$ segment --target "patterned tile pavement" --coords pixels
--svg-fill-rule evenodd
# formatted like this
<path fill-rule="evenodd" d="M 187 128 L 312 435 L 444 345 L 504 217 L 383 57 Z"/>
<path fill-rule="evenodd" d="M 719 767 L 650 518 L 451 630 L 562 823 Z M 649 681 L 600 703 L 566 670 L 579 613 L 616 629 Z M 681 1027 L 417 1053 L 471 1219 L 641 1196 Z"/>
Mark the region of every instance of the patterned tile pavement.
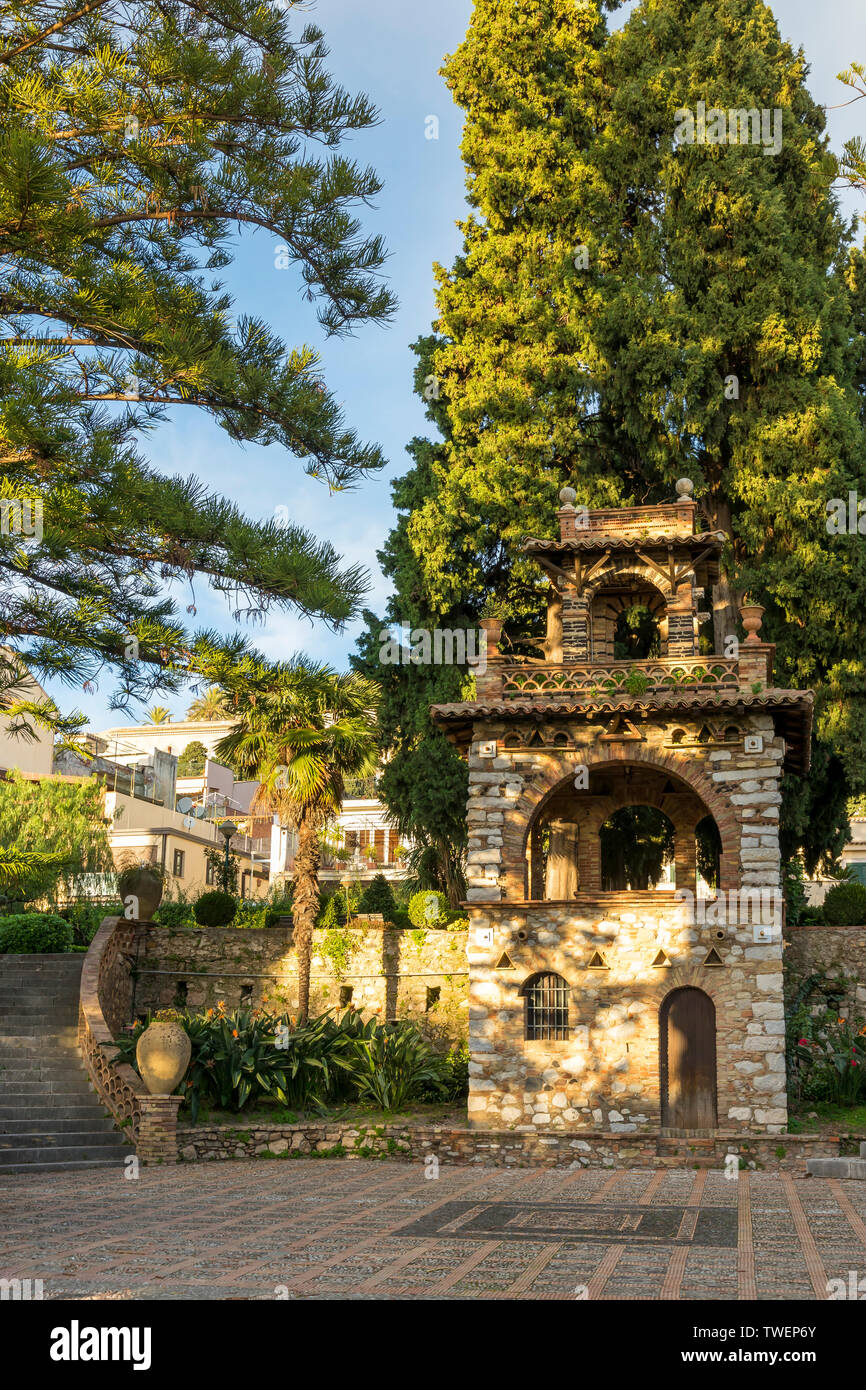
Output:
<path fill-rule="evenodd" d="M 514 1170 L 442 1166 L 436 1179 L 428 1179 L 421 1165 L 339 1160 L 292 1160 L 142 1169 L 137 1181 L 124 1178 L 123 1169 L 0 1178 L 0 1278 L 42 1279 L 45 1299 L 273 1300 L 506 1299 L 670 1300 L 825 1300 L 827 1280 L 866 1270 L 866 1184 L 746 1172 L 729 1181 L 721 1170 Z"/>

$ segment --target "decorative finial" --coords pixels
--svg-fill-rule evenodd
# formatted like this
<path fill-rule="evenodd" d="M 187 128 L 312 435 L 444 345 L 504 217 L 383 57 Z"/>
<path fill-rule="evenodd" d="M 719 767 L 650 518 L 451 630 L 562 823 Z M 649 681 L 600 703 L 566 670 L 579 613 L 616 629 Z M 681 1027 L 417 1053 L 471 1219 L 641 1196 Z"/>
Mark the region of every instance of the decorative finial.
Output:
<path fill-rule="evenodd" d="M 676 500 L 679 504 L 692 501 L 692 495 L 694 490 L 694 486 L 690 479 L 684 477 L 677 480 L 675 487 L 678 495 Z"/>
<path fill-rule="evenodd" d="M 577 492 L 572 488 L 567 486 L 560 489 L 559 497 L 563 507 L 574 507 L 576 500 Z"/>

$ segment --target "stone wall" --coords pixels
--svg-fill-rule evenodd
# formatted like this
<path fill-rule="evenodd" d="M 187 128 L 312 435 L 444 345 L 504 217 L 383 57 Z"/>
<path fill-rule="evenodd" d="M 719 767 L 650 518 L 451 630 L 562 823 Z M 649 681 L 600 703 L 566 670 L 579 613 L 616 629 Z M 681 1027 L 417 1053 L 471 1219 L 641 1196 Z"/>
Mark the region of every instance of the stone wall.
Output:
<path fill-rule="evenodd" d="M 417 1163 L 430 1176 L 432 1157 L 441 1165 L 477 1165 L 527 1168 L 700 1167 L 725 1168 L 728 1154 L 735 1154 L 745 1167 L 805 1173 L 808 1158 L 838 1156 L 843 1145 L 839 1138 L 785 1135 L 782 1139 L 733 1134 L 700 1144 L 684 1145 L 682 1151 L 659 1154 L 654 1137 L 638 1135 L 630 1136 L 609 1132 L 541 1134 L 400 1124 L 363 1126 L 356 1122 L 339 1124 L 245 1125 L 241 1114 L 236 1125 L 179 1126 L 178 1139 L 181 1161 L 213 1161 L 239 1159 L 285 1159 L 309 1157 L 388 1158 Z"/>
<path fill-rule="evenodd" d="M 424 1017 L 454 1039 L 467 1036 L 467 931 L 417 931 L 368 925 L 332 933 L 318 928 L 314 933 L 310 1011 L 316 1013 L 341 1004 L 341 990 L 352 989 L 351 1003 L 365 1011 L 378 1011 L 382 1018 Z M 248 929 L 171 929 L 151 926 L 138 930 L 134 1009 L 137 1014 L 179 1002 L 179 986 L 186 986 L 186 1004 L 194 1010 L 213 1006 L 221 999 L 232 1010 L 246 997 L 254 1008 L 266 1004 L 290 1012 L 297 1007 L 297 961 L 290 928 Z M 428 997 L 428 991 L 440 990 L 435 1004 Z"/>
<path fill-rule="evenodd" d="M 515 721 L 476 721 L 469 763 L 470 1040 L 470 1122 L 487 1128 L 572 1129 L 601 1125 L 638 1131 L 660 1126 L 659 1007 L 668 992 L 682 986 L 698 987 L 713 999 L 716 1017 L 718 1122 L 767 1133 L 781 1132 L 787 1123 L 781 934 L 757 943 L 752 915 L 723 924 L 687 925 L 684 907 L 656 893 L 619 895 L 592 893 L 582 869 L 580 896 L 574 903 L 528 901 L 527 847 L 534 817 L 583 768 L 621 770 L 626 764 L 676 775 L 698 796 L 715 819 L 722 840 L 721 887 L 723 891 L 779 887 L 779 784 L 784 747 L 768 713 L 707 714 L 708 724 L 736 724 L 738 741 L 712 735 L 699 743 L 700 718 L 652 715 L 629 741 L 604 739 L 612 717 L 593 710 L 585 717 L 538 724 L 522 733 Z M 570 1037 L 564 1042 L 525 1041 L 522 984 L 540 970 L 560 974 L 570 990 Z M 573 812 L 585 847 L 598 830 L 590 810 L 582 824 L 579 794 Z M 761 752 L 745 753 L 745 735 L 760 735 Z M 595 837 L 580 865 L 599 861 Z M 478 756 L 480 746 L 495 740 L 496 757 Z M 662 948 L 671 964 L 653 965 Z M 590 967 L 598 951 L 607 969 Z M 504 747 L 516 734 L 523 747 Z M 711 948 L 720 963 L 706 964 Z"/>

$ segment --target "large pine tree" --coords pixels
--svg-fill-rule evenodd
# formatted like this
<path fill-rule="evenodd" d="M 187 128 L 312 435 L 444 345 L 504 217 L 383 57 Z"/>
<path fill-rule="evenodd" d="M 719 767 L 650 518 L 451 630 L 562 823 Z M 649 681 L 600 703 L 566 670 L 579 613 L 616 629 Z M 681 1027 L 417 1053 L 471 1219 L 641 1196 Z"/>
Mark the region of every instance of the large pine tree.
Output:
<path fill-rule="evenodd" d="M 312 26 L 293 34 L 295 4 L 239 0 L 131 0 L 121 11 L 110 4 L 12 0 L 0 20 L 0 495 L 6 504 L 0 543 L 0 633 L 35 670 L 85 685 L 108 663 L 119 675 L 119 701 L 177 688 L 185 673 L 209 674 L 244 643 L 194 631 L 165 591 L 166 581 L 196 579 L 232 595 L 236 613 L 258 615 L 274 604 L 341 626 L 357 611 L 366 577 L 297 524 L 254 523 L 195 479 L 162 477 L 142 454 L 142 436 L 170 411 L 194 409 L 212 416 L 234 440 L 279 446 L 334 488 L 347 487 L 383 461 L 377 448 L 360 442 L 345 424 L 311 347 L 286 345 L 268 326 L 237 311 L 217 275 L 232 259 L 232 236 L 257 229 L 267 237 L 266 255 L 295 272 L 331 334 L 389 317 L 393 302 L 377 277 L 385 253 L 379 239 L 363 237 L 352 209 L 378 192 L 378 178 L 338 152 L 343 137 L 374 124 L 377 112 L 365 96 L 351 96 L 329 79 L 322 33 Z"/>

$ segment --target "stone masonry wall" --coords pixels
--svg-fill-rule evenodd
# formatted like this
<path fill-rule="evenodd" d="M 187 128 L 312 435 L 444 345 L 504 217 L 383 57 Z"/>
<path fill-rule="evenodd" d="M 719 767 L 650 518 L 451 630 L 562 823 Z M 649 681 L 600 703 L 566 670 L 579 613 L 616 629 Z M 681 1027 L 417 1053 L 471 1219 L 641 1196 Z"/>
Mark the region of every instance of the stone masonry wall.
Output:
<path fill-rule="evenodd" d="M 605 894 L 571 903 L 527 903 L 526 843 L 532 820 L 550 794 L 572 781 L 578 769 L 635 764 L 674 774 L 688 784 L 715 818 L 722 840 L 721 889 L 779 887 L 779 781 L 784 750 L 769 714 L 720 712 L 714 722 L 738 725 L 741 741 L 697 743 L 701 717 L 667 714 L 641 721 L 638 741 L 602 741 L 611 714 L 534 725 L 547 745 L 504 749 L 503 738 L 519 727 L 513 722 L 476 722 L 469 762 L 469 861 L 467 879 L 470 909 L 470 1122 L 488 1128 L 514 1127 L 536 1131 L 604 1125 L 640 1130 L 660 1124 L 659 1006 L 670 989 L 689 984 L 705 991 L 715 1002 L 719 1125 L 734 1123 L 753 1132 L 779 1133 L 787 1121 L 781 937 L 757 944 L 752 920 L 727 926 L 720 941 L 709 925 L 685 925 L 682 904 L 663 903 L 663 895 L 642 894 L 626 905 Z M 522 983 L 540 970 L 553 970 L 565 979 L 571 991 L 571 1033 L 567 1042 L 524 1041 Z M 764 746 L 758 753 L 745 753 L 745 735 L 760 735 Z M 478 757 L 481 742 L 497 740 L 496 757 Z M 610 969 L 591 970 L 588 961 L 600 949 Z M 652 966 L 661 945 L 672 963 L 665 968 Z M 709 948 L 716 949 L 722 965 L 704 965 Z M 515 968 L 496 968 L 504 950 Z M 566 731 L 568 746 L 554 746 L 553 737 Z M 683 748 L 673 735 L 684 729 Z"/>
<path fill-rule="evenodd" d="M 429 1015 L 449 1037 L 466 1037 L 467 999 L 466 931 L 412 931 L 369 926 L 338 933 L 351 949 L 342 971 L 325 952 L 330 934 L 318 928 L 314 933 L 312 968 L 311 1012 L 319 1012 L 338 1005 L 342 986 L 352 987 L 352 1003 L 365 1011 L 378 1011 L 383 1018 Z M 264 999 L 275 1008 L 293 1010 L 297 1005 L 297 962 L 290 928 L 248 929 L 171 929 L 149 926 L 138 929 L 134 1009 L 137 1014 L 175 1003 L 179 984 L 185 984 L 187 1005 L 195 1009 L 211 1007 L 223 999 L 230 1010 L 240 1005 L 243 991 L 248 990 L 252 1007 L 260 1007 Z M 440 989 L 439 1001 L 429 1011 L 427 989 Z"/>
<path fill-rule="evenodd" d="M 816 973 L 826 974 L 831 979 L 839 979 L 841 987 L 841 998 L 857 1019 L 866 1019 L 866 926 L 855 925 L 846 927 L 802 926 L 786 928 L 785 935 L 788 944 L 785 952 L 786 996 L 791 1000 L 799 985 L 809 976 Z"/>

